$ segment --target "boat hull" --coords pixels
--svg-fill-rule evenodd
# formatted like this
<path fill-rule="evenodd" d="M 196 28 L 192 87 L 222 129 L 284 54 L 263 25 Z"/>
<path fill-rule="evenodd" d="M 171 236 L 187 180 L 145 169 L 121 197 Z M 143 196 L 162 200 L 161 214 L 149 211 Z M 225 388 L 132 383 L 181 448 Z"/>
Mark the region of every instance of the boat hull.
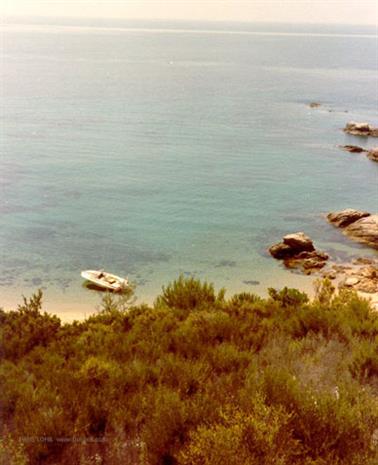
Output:
<path fill-rule="evenodd" d="M 128 286 L 128 280 L 112 274 L 99 270 L 87 270 L 81 272 L 81 276 L 88 281 L 103 289 L 111 290 L 116 292 L 120 291 L 124 289 Z"/>

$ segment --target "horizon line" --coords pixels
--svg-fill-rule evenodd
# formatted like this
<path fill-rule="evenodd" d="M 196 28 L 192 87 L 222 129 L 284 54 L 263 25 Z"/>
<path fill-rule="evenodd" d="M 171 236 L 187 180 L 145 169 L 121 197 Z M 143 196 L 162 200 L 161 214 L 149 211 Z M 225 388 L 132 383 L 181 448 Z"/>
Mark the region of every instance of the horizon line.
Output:
<path fill-rule="evenodd" d="M 335 30 L 331 31 L 308 31 L 294 30 L 290 31 L 280 30 L 252 30 L 229 28 L 230 29 L 221 28 L 207 29 L 201 28 L 153 27 L 149 27 L 145 24 L 138 27 L 135 23 L 123 26 L 119 25 L 96 25 L 45 23 L 24 23 L 11 22 L 0 24 L 0 28 L 3 32 L 7 31 L 12 32 L 22 31 L 34 33 L 68 33 L 66 32 L 97 34 L 95 33 L 116 34 L 130 33 L 141 34 L 160 34 L 177 35 L 181 34 L 202 35 L 247 36 L 274 37 L 304 37 L 335 38 L 378 39 L 378 30 L 375 34 L 361 31 L 353 33 L 344 32 Z"/>
<path fill-rule="evenodd" d="M 135 18 L 117 17 L 83 16 L 61 15 L 58 16 L 48 15 L 11 14 L 13 15 L 0 15 L 0 24 L 2 24 L 8 19 L 41 19 L 45 20 L 49 19 L 78 20 L 95 20 L 104 21 L 109 20 L 137 22 L 143 21 L 160 22 L 178 22 L 215 23 L 223 23 L 227 24 L 231 23 L 240 24 L 264 24 L 295 25 L 334 26 L 345 26 L 374 27 L 378 30 L 378 22 L 372 23 L 344 23 L 329 21 L 331 22 L 307 21 L 281 21 L 277 20 L 273 21 L 256 19 L 252 20 L 220 19 L 199 19 L 189 18 L 185 19 L 181 18 Z"/>

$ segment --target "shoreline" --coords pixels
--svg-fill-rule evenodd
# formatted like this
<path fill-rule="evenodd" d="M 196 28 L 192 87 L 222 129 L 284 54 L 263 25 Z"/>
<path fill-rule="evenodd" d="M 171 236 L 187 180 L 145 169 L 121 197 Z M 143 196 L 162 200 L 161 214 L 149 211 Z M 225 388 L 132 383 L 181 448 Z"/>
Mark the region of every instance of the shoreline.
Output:
<path fill-rule="evenodd" d="M 98 292 L 90 297 L 87 301 L 82 300 L 74 301 L 71 295 L 67 295 L 61 296 L 53 295 L 48 290 L 44 291 L 42 311 L 51 315 L 55 315 L 60 319 L 62 323 L 71 323 L 74 321 L 83 321 L 89 317 L 96 314 L 100 309 L 101 301 L 101 294 Z M 251 286 L 249 290 L 239 290 L 239 292 L 248 292 L 255 294 L 261 297 L 266 298 L 268 294 L 268 288 L 273 287 L 279 290 L 285 287 L 294 288 L 307 294 L 311 302 L 315 296 L 315 282 L 319 279 L 325 279 L 320 276 L 310 275 L 312 276 L 305 276 L 306 279 L 296 285 L 290 280 L 285 284 L 280 283 L 280 286 L 268 285 L 263 288 L 263 285 L 259 285 L 258 289 Z M 3 298 L 0 304 L 0 308 L 6 311 L 12 311 L 17 310 L 18 305 L 22 304 L 22 293 L 18 299 L 10 296 Z M 370 301 L 373 309 L 378 312 L 378 293 L 370 294 L 365 292 L 357 291 L 359 296 Z M 136 298 L 135 305 L 145 304 L 152 306 L 158 294 L 155 294 Z M 338 293 L 339 290 L 338 284 L 342 281 L 341 276 L 331 281 Z M 230 298 L 238 292 L 227 288 L 226 298 Z M 300 275 L 288 271 L 295 279 Z M 28 299 L 37 289 L 26 295 Z M 215 289 L 219 290 L 222 286 L 217 287 L 215 282 Z"/>
<path fill-rule="evenodd" d="M 63 323 L 68 323 L 75 320 L 81 321 L 96 313 L 100 307 L 103 293 L 96 291 L 89 291 L 85 294 L 72 293 L 68 292 L 64 293 L 51 287 L 43 290 L 43 299 L 42 312 L 53 314 L 59 317 Z M 312 299 L 315 293 L 315 282 L 320 276 L 305 276 L 285 270 L 281 267 L 277 267 L 278 273 L 269 280 L 264 279 L 257 285 L 252 285 L 244 284 L 238 279 L 230 279 L 225 282 L 219 283 L 215 280 L 198 278 L 202 281 L 206 281 L 213 284 L 216 291 L 223 287 L 226 287 L 226 298 L 230 298 L 235 294 L 243 292 L 250 292 L 265 298 L 268 294 L 268 288 L 272 287 L 277 289 L 281 289 L 285 287 L 295 288 L 307 294 Z M 15 295 L 14 288 L 8 288 L 3 294 L 0 303 L 0 307 L 6 311 L 17 310 L 18 305 L 22 304 L 23 300 L 23 295 L 28 298 L 37 291 L 38 287 L 28 291 L 24 290 Z M 162 277 L 160 286 L 153 285 L 149 286 L 140 286 L 140 293 L 137 286 L 135 294 L 137 298 L 135 305 L 145 304 L 152 305 L 156 298 L 161 292 L 162 286 L 167 286 L 172 280 L 165 281 Z M 172 279 L 178 279 L 179 274 Z"/>
<path fill-rule="evenodd" d="M 100 311 L 102 292 L 90 291 L 87 296 L 75 299 L 74 295 L 61 293 L 59 294 L 52 289 L 43 290 L 43 302 L 42 311 L 59 317 L 62 323 L 70 323 L 74 321 L 82 321 Z M 315 282 L 319 279 L 323 279 L 322 276 L 316 275 L 305 276 L 285 270 L 287 274 L 287 280 L 277 279 L 254 286 L 237 286 L 235 280 L 234 285 L 230 283 L 226 288 L 226 298 L 230 298 L 235 294 L 242 292 L 248 292 L 259 295 L 261 297 L 267 297 L 269 287 L 280 289 L 285 287 L 294 288 L 306 293 L 311 301 L 315 295 Z M 13 293 L 3 296 L 0 305 L 3 310 L 8 311 L 17 310 L 18 305 L 22 304 L 22 295 L 29 298 L 37 289 L 27 293 L 20 292 L 18 299 Z M 143 293 L 139 298 L 137 287 L 135 305 L 145 304 L 152 306 L 156 298 L 161 291 L 161 286 L 158 292 Z M 378 293 L 372 294 L 357 291 L 357 294 L 366 299 L 370 300 L 374 309 L 378 310 Z M 337 290 L 342 279 L 339 275 L 337 278 L 331 281 Z M 214 286 L 216 291 L 222 288 L 215 281 Z M 162 285 L 166 286 L 168 282 Z"/>

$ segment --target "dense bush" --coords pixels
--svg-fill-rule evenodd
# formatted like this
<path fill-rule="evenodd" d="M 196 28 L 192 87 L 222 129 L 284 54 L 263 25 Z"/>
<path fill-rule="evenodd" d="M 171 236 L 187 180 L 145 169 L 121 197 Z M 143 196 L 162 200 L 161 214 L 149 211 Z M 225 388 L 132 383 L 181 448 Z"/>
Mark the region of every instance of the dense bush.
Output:
<path fill-rule="evenodd" d="M 63 325 L 57 317 L 41 312 L 42 294 L 38 293 L 13 312 L 0 311 L 1 339 L 0 385 L 1 391 L 1 419 L 0 464 L 14 465 L 59 464 L 66 465 L 114 464 L 249 465 L 372 465 L 378 462 L 378 316 L 365 301 L 352 292 L 343 292 L 336 296 L 329 282 L 319 283 L 316 297 L 311 303 L 306 295 L 294 289 L 270 290 L 267 300 L 250 293 L 237 294 L 227 300 L 223 290 L 216 294 L 212 285 L 181 277 L 165 288 L 152 307 L 144 305 L 134 306 L 130 296 L 117 298 L 107 293 L 101 310 L 84 321 Z"/>

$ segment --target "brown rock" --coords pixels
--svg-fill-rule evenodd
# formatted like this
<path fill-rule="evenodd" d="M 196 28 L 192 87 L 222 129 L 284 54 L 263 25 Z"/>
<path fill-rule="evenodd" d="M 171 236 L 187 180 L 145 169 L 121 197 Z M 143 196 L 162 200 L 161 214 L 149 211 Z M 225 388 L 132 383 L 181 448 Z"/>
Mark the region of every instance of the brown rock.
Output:
<path fill-rule="evenodd" d="M 370 213 L 356 210 L 352 209 L 347 209 L 337 212 L 332 212 L 327 215 L 328 221 L 338 227 L 343 228 L 349 225 L 362 218 L 370 216 Z"/>
<path fill-rule="evenodd" d="M 370 160 L 377 162 L 378 162 L 378 147 L 376 147 L 368 151 L 367 156 Z"/>
<path fill-rule="evenodd" d="M 359 283 L 360 282 L 360 278 L 356 277 L 349 277 L 347 278 L 346 278 L 343 284 L 346 287 L 352 287 Z"/>
<path fill-rule="evenodd" d="M 327 260 L 328 260 L 329 256 L 329 255 L 324 252 L 323 252 L 315 250 L 310 252 L 305 251 L 300 253 L 295 256 L 295 258 L 304 260 L 307 259 Z"/>
<path fill-rule="evenodd" d="M 293 250 L 298 252 L 303 251 L 314 251 L 315 249 L 312 240 L 306 235 L 302 232 L 298 232 L 298 233 L 289 234 L 283 237 L 283 243 L 292 248 Z"/>
<path fill-rule="evenodd" d="M 317 108 L 321 106 L 322 105 L 318 102 L 311 102 L 309 105 L 310 108 Z"/>
<path fill-rule="evenodd" d="M 285 259 L 284 263 L 287 268 L 298 268 L 309 272 L 317 270 L 324 267 L 329 257 L 326 253 L 315 251 L 309 252 L 304 251 L 290 258 Z"/>
<path fill-rule="evenodd" d="M 323 268 L 326 264 L 325 261 L 316 259 L 308 259 L 304 260 L 302 265 L 305 270 L 312 270 L 319 269 Z"/>
<path fill-rule="evenodd" d="M 293 249 L 289 246 L 281 242 L 274 245 L 269 248 L 269 251 L 272 256 L 277 259 L 283 259 L 289 257 L 293 255 Z"/>
<path fill-rule="evenodd" d="M 284 260 L 284 265 L 288 268 L 295 268 L 299 269 L 306 274 L 310 274 L 315 271 L 317 271 L 325 266 L 326 261 L 329 257 L 326 253 L 315 250 L 312 240 L 302 232 L 285 235 L 282 242 L 274 245 L 269 249 L 270 254 L 275 258 Z"/>
<path fill-rule="evenodd" d="M 361 269 L 360 271 L 360 275 L 366 278 L 378 280 L 378 268 L 373 266 L 368 266 L 366 267 Z"/>
<path fill-rule="evenodd" d="M 358 153 L 365 152 L 366 150 L 359 146 L 353 145 L 344 145 L 339 147 L 343 149 L 344 150 L 353 153 Z"/>
<path fill-rule="evenodd" d="M 352 122 L 347 123 L 344 129 L 344 131 L 350 134 L 360 136 L 367 136 L 378 137 L 378 128 L 376 128 L 367 123 L 363 122 L 363 123 L 356 122 L 350 121 Z"/>
<path fill-rule="evenodd" d="M 368 245 L 374 248 L 378 249 L 378 214 L 377 214 L 364 217 L 348 225 L 344 230 L 345 234 L 349 237 L 357 241 Z"/>
<path fill-rule="evenodd" d="M 371 293 L 377 293 L 378 291 L 378 281 L 366 278 L 363 278 L 353 287 L 357 290 L 362 292 Z"/>

